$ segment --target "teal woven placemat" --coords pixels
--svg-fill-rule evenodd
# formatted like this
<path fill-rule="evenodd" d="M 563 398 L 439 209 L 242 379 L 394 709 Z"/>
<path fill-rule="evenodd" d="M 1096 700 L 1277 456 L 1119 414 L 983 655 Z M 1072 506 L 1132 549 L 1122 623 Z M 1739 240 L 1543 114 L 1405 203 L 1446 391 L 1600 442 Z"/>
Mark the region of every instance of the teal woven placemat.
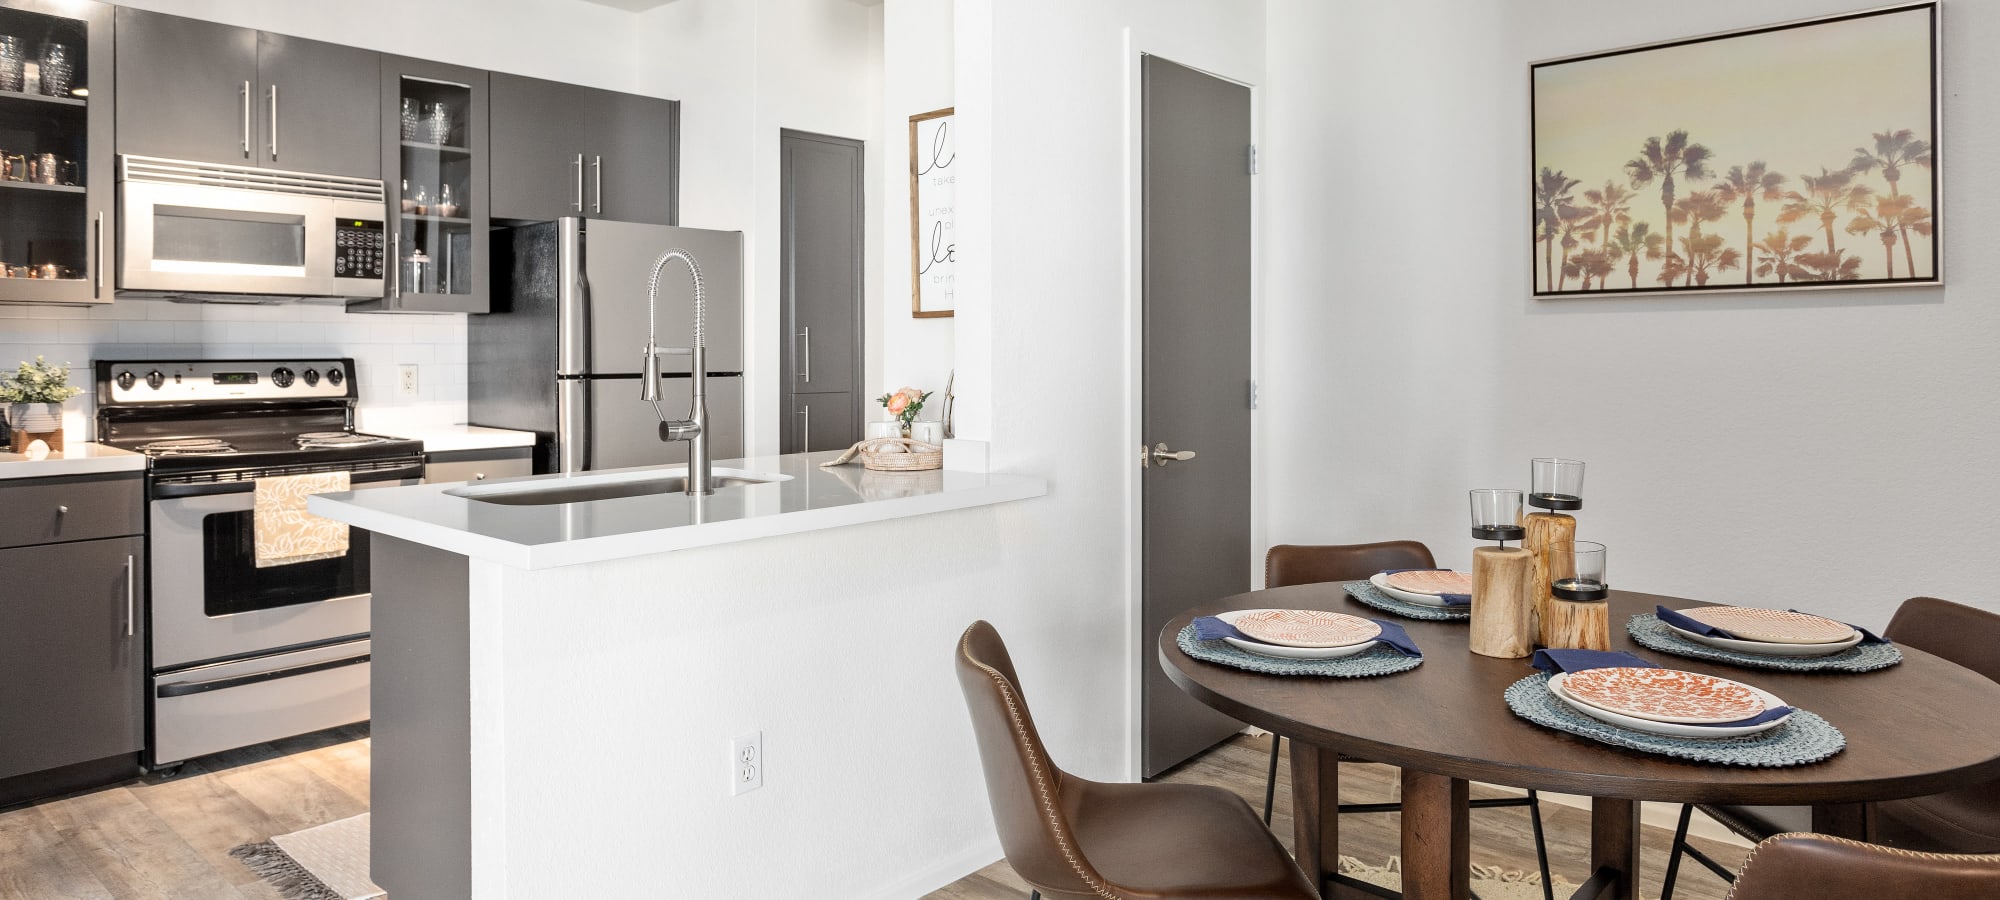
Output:
<path fill-rule="evenodd" d="M 1470 621 L 1470 607 L 1441 608 L 1412 603 L 1389 596 L 1367 581 L 1343 582 L 1343 587 L 1348 594 L 1360 603 L 1407 618 L 1423 620 L 1450 621 Z"/>
<path fill-rule="evenodd" d="M 1817 714 L 1796 709 L 1783 725 L 1757 734 L 1729 738 L 1697 739 L 1654 735 L 1614 726 L 1576 712 L 1555 698 L 1546 687 L 1551 675 L 1539 672 L 1514 683 L 1505 692 L 1505 700 L 1515 714 L 1537 724 L 1620 747 L 1700 762 L 1750 767 L 1786 767 L 1820 762 L 1837 754 L 1845 748 L 1845 735 Z"/>
<path fill-rule="evenodd" d="M 1221 640 L 1203 641 L 1196 638 L 1194 626 L 1190 624 L 1182 629 L 1176 639 L 1181 650 L 1195 659 L 1260 673 L 1345 678 L 1373 677 L 1407 671 L 1421 664 L 1421 657 L 1409 657 L 1380 643 L 1361 653 L 1338 659 L 1312 660 L 1269 657 L 1242 650 Z"/>
<path fill-rule="evenodd" d="M 1856 673 L 1875 671 L 1899 664 L 1904 658 L 1893 643 L 1863 643 L 1836 654 L 1818 657 L 1775 657 L 1741 652 L 1715 647 L 1690 640 L 1672 630 L 1651 613 L 1634 615 L 1628 622 L 1627 631 L 1636 642 L 1649 648 L 1678 655 L 1750 667 L 1787 671 L 1842 671 Z"/>

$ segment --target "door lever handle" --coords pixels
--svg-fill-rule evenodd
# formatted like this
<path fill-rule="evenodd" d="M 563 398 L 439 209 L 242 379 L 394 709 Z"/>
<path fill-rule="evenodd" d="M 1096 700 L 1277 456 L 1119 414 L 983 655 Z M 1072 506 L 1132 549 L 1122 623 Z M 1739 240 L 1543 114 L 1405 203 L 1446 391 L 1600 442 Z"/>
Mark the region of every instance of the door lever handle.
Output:
<path fill-rule="evenodd" d="M 1142 467 L 1147 467 L 1156 464 L 1163 468 L 1171 461 L 1187 461 L 1195 459 L 1197 455 L 1195 451 L 1173 451 L 1169 449 L 1168 445 L 1162 442 L 1150 449 L 1142 449 Z"/>

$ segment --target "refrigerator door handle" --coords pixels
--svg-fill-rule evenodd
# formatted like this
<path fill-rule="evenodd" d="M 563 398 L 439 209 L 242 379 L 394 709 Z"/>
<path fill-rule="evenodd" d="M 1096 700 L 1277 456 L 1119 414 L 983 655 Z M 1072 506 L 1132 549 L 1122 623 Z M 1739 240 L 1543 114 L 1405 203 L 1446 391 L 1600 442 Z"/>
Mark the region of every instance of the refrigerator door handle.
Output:
<path fill-rule="evenodd" d="M 557 373 L 561 375 L 580 375 L 590 371 L 590 352 L 589 290 L 584 262 L 585 238 L 582 218 L 565 217 L 559 220 L 558 284 Z"/>

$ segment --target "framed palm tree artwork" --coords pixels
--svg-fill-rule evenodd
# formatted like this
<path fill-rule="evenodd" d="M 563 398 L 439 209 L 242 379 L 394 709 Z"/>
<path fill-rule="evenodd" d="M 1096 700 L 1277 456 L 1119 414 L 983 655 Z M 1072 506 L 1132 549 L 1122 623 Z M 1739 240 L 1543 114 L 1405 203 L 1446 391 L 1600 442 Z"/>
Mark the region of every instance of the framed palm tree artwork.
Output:
<path fill-rule="evenodd" d="M 1921 2 L 1531 63 L 1533 295 L 1540 298 L 1942 284 L 1942 227 L 1940 223 L 1938 2 Z"/>

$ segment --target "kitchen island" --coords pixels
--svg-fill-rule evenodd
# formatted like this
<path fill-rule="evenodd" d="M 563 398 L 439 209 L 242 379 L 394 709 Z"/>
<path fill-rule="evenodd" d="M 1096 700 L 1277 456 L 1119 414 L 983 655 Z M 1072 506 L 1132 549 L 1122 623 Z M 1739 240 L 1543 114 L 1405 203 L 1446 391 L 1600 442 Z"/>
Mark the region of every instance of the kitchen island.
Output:
<path fill-rule="evenodd" d="M 948 669 L 950 642 L 971 618 L 993 615 L 994 585 L 1007 582 L 1009 533 L 1028 521 L 1008 505 L 1047 493 L 1041 478 L 947 470 L 905 473 L 819 467 L 832 453 L 722 461 L 717 476 L 762 479 L 697 498 L 653 490 L 678 467 L 387 489 L 312 497 L 311 511 L 373 532 L 373 675 L 372 874 L 391 897 L 774 896 L 806 890 L 830 897 L 921 893 L 924 877 L 977 861 L 925 858 L 926 846 L 962 847 L 969 811 L 983 817 L 975 757 Z M 732 738 L 761 734 L 761 788 L 737 796 Z M 934 810 L 940 796 L 970 801 Z"/>

